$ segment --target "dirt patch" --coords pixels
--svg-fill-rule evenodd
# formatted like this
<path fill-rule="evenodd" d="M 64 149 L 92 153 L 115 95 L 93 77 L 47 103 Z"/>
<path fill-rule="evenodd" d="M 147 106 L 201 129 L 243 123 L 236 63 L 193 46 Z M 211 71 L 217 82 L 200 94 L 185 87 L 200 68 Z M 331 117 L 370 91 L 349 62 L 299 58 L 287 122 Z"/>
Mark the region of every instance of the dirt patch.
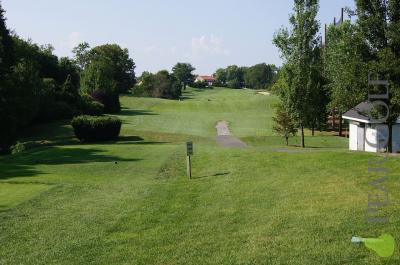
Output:
<path fill-rule="evenodd" d="M 219 121 L 216 126 L 217 131 L 217 135 L 220 136 L 230 136 L 231 134 L 229 128 L 229 123 L 225 121 Z"/>
<path fill-rule="evenodd" d="M 217 132 L 217 136 L 216 140 L 219 145 L 224 147 L 235 148 L 246 148 L 247 144 L 243 142 L 239 139 L 235 137 L 232 136 L 230 131 L 229 128 L 229 123 L 225 121 L 219 121 L 216 126 Z"/>
<path fill-rule="evenodd" d="M 268 96 L 272 95 L 269 93 L 271 92 L 258 92 L 258 94 Z"/>

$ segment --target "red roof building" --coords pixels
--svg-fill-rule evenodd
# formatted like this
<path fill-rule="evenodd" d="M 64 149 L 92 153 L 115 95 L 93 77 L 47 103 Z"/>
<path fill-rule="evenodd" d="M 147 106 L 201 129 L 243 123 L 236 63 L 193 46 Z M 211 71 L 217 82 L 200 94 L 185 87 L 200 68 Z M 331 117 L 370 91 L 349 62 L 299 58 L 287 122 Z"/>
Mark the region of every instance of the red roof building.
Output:
<path fill-rule="evenodd" d="M 209 86 L 213 86 L 216 81 L 216 78 L 212 76 L 197 76 L 195 80 L 195 82 L 204 82 L 208 83 Z"/>

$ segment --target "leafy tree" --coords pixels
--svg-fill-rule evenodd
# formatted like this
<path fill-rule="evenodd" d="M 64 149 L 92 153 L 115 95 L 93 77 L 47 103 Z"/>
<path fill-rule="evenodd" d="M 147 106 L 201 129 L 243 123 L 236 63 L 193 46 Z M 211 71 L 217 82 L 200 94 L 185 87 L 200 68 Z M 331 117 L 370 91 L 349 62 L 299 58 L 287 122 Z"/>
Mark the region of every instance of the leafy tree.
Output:
<path fill-rule="evenodd" d="M 172 71 L 174 75 L 177 79 L 183 86 L 183 89 L 186 90 L 186 86 L 187 84 L 191 84 L 193 82 L 194 76 L 192 73 L 195 69 L 191 64 L 187 63 L 178 63 L 173 67 Z"/>
<path fill-rule="evenodd" d="M 224 86 L 226 86 L 227 78 L 227 70 L 222 68 L 219 69 L 218 68 L 215 74 L 215 77 L 219 85 Z"/>
<path fill-rule="evenodd" d="M 232 66 L 228 66 L 226 70 L 226 83 L 229 88 L 233 88 L 236 89 L 241 88 L 244 83 L 244 68 L 239 67 L 235 65 L 230 65 Z"/>
<path fill-rule="evenodd" d="M 2 7 L 0 2 L 0 80 L 4 80 L 2 79 L 5 78 L 5 74 L 9 73 L 11 69 L 10 68 L 15 62 L 15 60 L 14 43 L 10 34 L 10 32 L 6 26 L 6 20 L 4 16 L 4 11 Z"/>
<path fill-rule="evenodd" d="M 0 153 L 8 151 L 10 146 L 13 144 L 17 130 L 17 121 L 10 96 L 13 91 L 11 84 L 10 75 L 12 70 L 11 66 L 13 66 L 15 62 L 14 44 L 5 22 L 4 11 L 2 8 L 0 2 Z"/>
<path fill-rule="evenodd" d="M 163 71 L 159 71 L 154 77 L 154 88 L 153 92 L 155 97 L 163 98 L 168 99 L 178 99 L 181 95 L 181 85 L 174 75 L 169 74 L 168 71 L 164 70 Z"/>
<path fill-rule="evenodd" d="M 289 137 L 294 136 L 296 135 L 297 131 L 297 126 L 296 122 L 282 103 L 276 105 L 276 114 L 273 118 L 274 123 L 273 130 L 278 134 L 285 138 L 286 144 L 287 146 L 289 143 Z"/>
<path fill-rule="evenodd" d="M 150 73 L 151 72 L 144 71 L 138 80 L 138 82 L 134 89 L 133 90 L 133 94 L 138 96 L 151 97 L 153 96 L 153 84 L 152 79 L 153 81 L 154 74 Z"/>
<path fill-rule="evenodd" d="M 82 71 L 89 65 L 91 56 L 90 53 L 90 45 L 86 42 L 82 42 L 84 43 L 81 43 L 77 46 L 73 48 L 74 59 L 76 63 L 76 64 L 80 69 Z"/>
<path fill-rule="evenodd" d="M 162 70 L 155 74 L 147 72 L 143 73 L 138 84 L 134 90 L 134 94 L 144 96 L 148 96 L 160 98 L 171 99 L 176 99 L 180 98 L 182 89 L 181 84 L 178 80 L 173 74 L 169 74 L 167 70 Z"/>
<path fill-rule="evenodd" d="M 312 114 L 316 111 L 317 107 L 315 104 L 319 101 L 312 96 L 316 93 L 320 95 L 321 84 L 320 80 L 320 75 L 318 74 L 320 62 L 318 62 L 321 43 L 317 35 L 319 30 L 319 25 L 316 19 L 318 11 L 318 0 L 294 0 L 294 13 L 290 18 L 291 30 L 285 29 L 281 29 L 274 37 L 274 43 L 280 50 L 282 57 L 286 63 L 285 68 L 287 79 L 287 91 L 280 94 L 285 96 L 282 99 L 283 103 L 290 113 L 293 113 L 301 128 L 301 145 L 305 148 L 304 137 L 304 127 L 311 123 L 314 118 Z"/>
<path fill-rule="evenodd" d="M 135 73 L 135 64 L 131 58 L 129 57 L 129 53 L 128 49 L 122 49 L 119 45 L 115 44 L 107 44 L 105 45 L 97 46 L 90 51 L 90 63 L 98 60 L 102 60 L 103 58 L 107 58 L 108 63 L 109 62 L 112 69 L 112 76 L 114 81 L 117 88 L 120 93 L 126 93 L 133 88 L 136 82 Z"/>
<path fill-rule="evenodd" d="M 79 94 L 80 82 L 80 76 L 79 69 L 73 61 L 67 57 L 63 57 L 61 58 L 60 58 L 58 63 L 59 69 L 59 74 L 57 80 L 58 84 L 62 84 L 68 81 L 69 83 L 69 87 L 68 92 L 74 94 Z"/>
<path fill-rule="evenodd" d="M 128 49 L 122 49 L 118 44 L 108 44 L 95 47 L 91 49 L 88 43 L 84 42 L 73 49 L 74 59 L 76 63 L 82 72 L 86 70 L 90 65 L 94 63 L 98 65 L 98 61 L 101 61 L 101 63 L 108 62 L 111 73 L 116 87 L 120 93 L 127 93 L 132 88 L 133 88 L 136 82 L 135 73 L 135 64 L 129 56 L 129 52 Z"/>
<path fill-rule="evenodd" d="M 104 109 L 106 113 L 116 113 L 120 111 L 120 106 L 118 92 L 114 78 L 114 72 L 113 65 L 110 59 L 106 57 L 102 57 L 93 61 L 86 67 L 82 74 L 81 79 L 81 93 L 90 95 L 95 98 L 104 105 Z"/>
<path fill-rule="evenodd" d="M 273 82 L 275 78 L 276 73 L 275 75 L 276 67 L 273 65 L 268 65 L 264 63 L 262 64 L 258 64 L 248 68 L 248 69 L 245 74 L 244 78 L 246 86 L 246 87 L 256 89 L 265 89 L 270 86 Z"/>
<path fill-rule="evenodd" d="M 328 92 L 325 86 L 326 84 L 326 80 L 323 75 L 322 46 L 317 46 L 314 50 L 314 60 L 311 65 L 310 80 L 309 86 L 311 91 L 312 91 L 309 97 L 310 106 L 308 116 L 308 120 L 306 124 L 307 128 L 310 128 L 312 132 L 312 136 L 314 137 L 315 129 L 319 129 L 320 131 L 326 127 L 327 119 L 327 106 L 329 102 Z"/>
<path fill-rule="evenodd" d="M 368 77 L 368 66 L 366 60 L 365 51 L 368 51 L 368 46 L 360 32 L 358 26 L 353 24 L 349 21 L 346 21 L 339 26 L 333 25 L 329 27 L 327 37 L 327 44 L 325 48 L 324 57 L 325 75 L 328 80 L 327 86 L 330 96 L 330 102 L 328 107 L 332 110 L 338 110 L 341 118 L 343 113 L 352 108 L 365 99 L 367 94 L 366 87 L 366 81 Z M 339 134 L 342 135 L 342 121 L 340 120 Z"/>
<path fill-rule="evenodd" d="M 389 151 L 391 151 L 392 125 L 400 114 L 400 26 L 400 5 L 398 0 L 379 1 L 373 0 L 356 0 L 357 12 L 358 19 L 357 21 L 362 33 L 368 44 L 369 58 L 369 64 L 372 72 L 380 74 L 387 77 L 391 83 L 389 104 L 390 114 L 391 114 L 387 122 L 389 126 Z"/>

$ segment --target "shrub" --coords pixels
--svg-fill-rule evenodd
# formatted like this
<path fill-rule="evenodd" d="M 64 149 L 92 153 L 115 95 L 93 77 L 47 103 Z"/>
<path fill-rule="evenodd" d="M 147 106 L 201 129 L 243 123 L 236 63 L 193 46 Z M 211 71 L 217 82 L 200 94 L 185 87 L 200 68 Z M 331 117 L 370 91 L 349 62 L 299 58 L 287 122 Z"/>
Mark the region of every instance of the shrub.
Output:
<path fill-rule="evenodd" d="M 88 95 L 82 95 L 80 102 L 80 110 L 81 114 L 85 115 L 98 116 L 102 115 L 104 112 L 104 105 L 101 103 L 97 101 L 96 101 Z"/>
<path fill-rule="evenodd" d="M 193 84 L 191 84 L 191 87 L 200 89 L 208 87 L 208 83 L 204 81 L 200 81 L 198 82 L 193 82 Z"/>
<path fill-rule="evenodd" d="M 118 93 L 112 93 L 108 92 L 105 90 L 96 90 L 92 92 L 91 91 L 90 95 L 94 100 L 99 102 L 104 105 L 104 112 L 107 113 L 118 113 L 121 111 L 121 107 Z"/>
<path fill-rule="evenodd" d="M 72 106 L 65 102 L 59 101 L 48 101 L 50 102 L 44 103 L 40 106 L 39 112 L 35 121 L 40 123 L 54 121 L 54 120 L 63 119 L 69 119 L 73 117 L 73 116 L 77 114 L 77 110 Z"/>
<path fill-rule="evenodd" d="M 22 143 L 18 142 L 9 149 L 11 149 L 11 153 L 14 155 L 22 152 L 26 150 L 26 148 L 24 144 Z"/>
<path fill-rule="evenodd" d="M 104 116 L 91 116 L 83 115 L 74 118 L 71 123 L 74 129 L 75 134 L 78 139 L 83 142 L 104 141 L 117 139 L 120 133 L 122 123 L 120 119 L 116 117 Z"/>

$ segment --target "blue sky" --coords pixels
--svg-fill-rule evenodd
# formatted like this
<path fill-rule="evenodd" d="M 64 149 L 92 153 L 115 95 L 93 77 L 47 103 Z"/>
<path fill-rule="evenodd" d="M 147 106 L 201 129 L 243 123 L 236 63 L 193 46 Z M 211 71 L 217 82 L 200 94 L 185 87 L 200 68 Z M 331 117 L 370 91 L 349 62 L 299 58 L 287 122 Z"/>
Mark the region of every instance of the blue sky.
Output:
<path fill-rule="evenodd" d="M 272 44 L 273 35 L 282 25 L 287 27 L 289 15 L 292 11 L 293 0 L 204 0 L 200 1 L 186 0 L 36 0 L 1 0 L 3 7 L 6 11 L 8 27 L 14 30 L 23 38 L 30 38 L 35 42 L 41 44 L 51 43 L 55 48 L 55 53 L 60 56 L 71 56 L 71 49 L 83 40 L 89 42 L 92 46 L 107 43 L 117 43 L 129 49 L 131 56 L 136 62 L 138 75 L 145 70 L 154 72 L 163 69 L 171 69 L 176 62 L 190 62 L 197 68 L 197 74 L 211 74 L 218 68 L 232 64 L 243 65 L 251 65 L 263 62 L 281 65 L 281 60 L 278 51 Z M 321 0 L 319 18 L 322 24 L 332 22 L 334 16 L 339 17 L 341 7 L 347 6 L 354 7 L 354 0 Z"/>

